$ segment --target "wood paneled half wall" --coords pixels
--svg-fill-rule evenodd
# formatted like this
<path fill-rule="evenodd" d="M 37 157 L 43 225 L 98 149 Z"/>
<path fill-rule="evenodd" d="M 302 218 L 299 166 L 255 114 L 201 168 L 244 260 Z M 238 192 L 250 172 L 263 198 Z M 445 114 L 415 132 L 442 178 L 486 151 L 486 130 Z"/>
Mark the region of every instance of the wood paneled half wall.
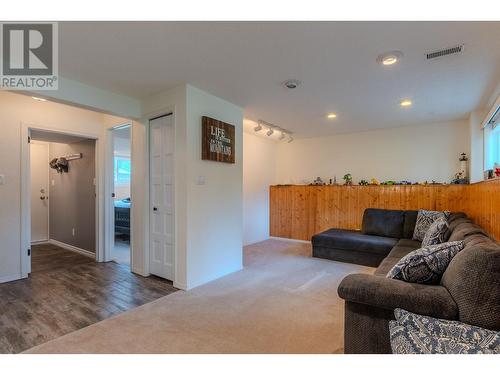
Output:
<path fill-rule="evenodd" d="M 346 186 L 336 185 L 316 186 L 282 185 L 270 187 L 270 236 L 304 240 L 310 240 L 313 235 L 330 228 L 357 229 L 361 227 L 362 216 L 365 208 L 376 208 L 410 210 L 416 210 L 421 209 L 459 211 L 465 212 L 468 216 L 487 231 L 496 241 L 500 240 L 500 179 L 496 179 L 469 185 L 404 185 L 382 186 Z"/>

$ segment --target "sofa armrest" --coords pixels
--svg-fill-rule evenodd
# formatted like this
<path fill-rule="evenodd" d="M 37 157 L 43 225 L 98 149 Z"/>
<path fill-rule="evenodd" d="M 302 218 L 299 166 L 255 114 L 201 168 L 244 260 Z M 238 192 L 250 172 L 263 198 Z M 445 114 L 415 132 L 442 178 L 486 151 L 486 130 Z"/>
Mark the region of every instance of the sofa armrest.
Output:
<path fill-rule="evenodd" d="M 411 283 L 399 280 L 378 276 L 363 274 L 351 274 L 343 279 L 338 288 L 338 293 L 340 297 L 347 301 L 368 305 L 390 310 L 397 308 L 401 308 L 416 313 L 444 319 L 456 319 L 458 316 L 458 307 L 445 287 L 438 285 L 427 285 Z"/>

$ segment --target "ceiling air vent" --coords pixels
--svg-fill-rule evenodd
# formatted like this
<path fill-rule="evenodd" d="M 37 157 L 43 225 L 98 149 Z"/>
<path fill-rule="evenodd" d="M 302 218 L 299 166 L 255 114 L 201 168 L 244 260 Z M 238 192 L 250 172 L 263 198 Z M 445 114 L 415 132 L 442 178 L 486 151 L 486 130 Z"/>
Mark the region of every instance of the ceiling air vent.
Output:
<path fill-rule="evenodd" d="M 449 55 L 463 52 L 464 47 L 463 43 L 462 45 L 455 46 L 453 47 L 440 50 L 427 53 L 426 56 L 427 60 L 429 60 Z"/>

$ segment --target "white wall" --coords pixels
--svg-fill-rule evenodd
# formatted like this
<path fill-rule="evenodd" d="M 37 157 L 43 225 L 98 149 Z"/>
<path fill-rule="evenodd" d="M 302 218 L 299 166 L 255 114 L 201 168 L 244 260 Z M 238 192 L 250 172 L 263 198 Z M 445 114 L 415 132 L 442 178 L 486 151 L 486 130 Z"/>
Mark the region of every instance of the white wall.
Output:
<path fill-rule="evenodd" d="M 137 99 L 98 88 L 76 81 L 59 76 L 59 86 L 58 90 L 32 91 L 34 95 L 47 98 L 61 103 L 76 104 L 80 107 L 103 112 L 134 119 L 139 119 L 141 116 L 141 101 Z"/>
<path fill-rule="evenodd" d="M 355 184 L 362 179 L 369 180 L 374 177 L 380 181 L 389 180 L 431 181 L 450 182 L 459 167 L 459 157 L 462 152 L 470 153 L 469 136 L 469 125 L 467 121 L 453 122 L 429 124 L 416 126 L 395 128 L 317 138 L 299 139 L 291 143 L 282 143 L 278 144 L 277 163 L 277 182 L 282 184 L 289 183 L 301 183 L 305 180 L 311 181 L 318 176 L 326 180 L 336 175 L 338 183 L 342 183 L 344 174 L 351 173 Z"/>
<path fill-rule="evenodd" d="M 483 110 L 484 111 L 475 111 L 470 113 L 469 120 L 470 154 L 469 163 L 470 179 L 470 183 L 482 181 L 484 178 L 484 146 L 483 131 L 481 127 L 481 123 L 487 111 Z"/>
<path fill-rule="evenodd" d="M 244 132 L 243 137 L 243 192 L 243 244 L 247 245 L 265 240 L 269 238 L 269 186 L 275 184 L 276 170 L 277 143 L 259 136 Z"/>
<path fill-rule="evenodd" d="M 175 144 L 175 228 L 176 270 L 174 285 L 184 289 L 189 289 L 238 270 L 242 267 L 242 149 L 242 124 L 243 120 L 242 109 L 228 102 L 188 85 L 184 85 L 148 98 L 144 101 L 143 112 L 143 123 L 147 124 L 149 118 L 170 112 L 174 112 Z M 236 164 L 227 164 L 201 160 L 201 116 L 209 116 L 234 125 L 236 129 Z M 206 181 L 205 185 L 197 185 L 197 176 L 204 176 Z"/>
<path fill-rule="evenodd" d="M 188 194 L 187 207 L 187 278 L 188 288 L 197 286 L 242 268 L 243 209 L 242 205 L 243 175 L 243 112 L 241 108 L 191 86 L 187 86 L 187 190 Z M 211 117 L 235 126 L 235 164 L 201 160 L 201 116 Z M 197 185 L 197 176 L 204 176 L 206 181 L 205 185 Z"/>

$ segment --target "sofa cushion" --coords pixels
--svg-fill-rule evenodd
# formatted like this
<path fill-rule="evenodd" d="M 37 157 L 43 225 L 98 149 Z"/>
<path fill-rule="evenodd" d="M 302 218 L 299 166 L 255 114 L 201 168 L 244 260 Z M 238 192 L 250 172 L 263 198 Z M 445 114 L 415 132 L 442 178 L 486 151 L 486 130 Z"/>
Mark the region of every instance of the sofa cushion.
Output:
<path fill-rule="evenodd" d="M 415 227 L 412 239 L 422 241 L 426 233 L 433 222 L 437 219 L 441 217 L 447 219 L 450 214 L 448 211 L 439 211 L 419 210 L 418 213 Z"/>
<path fill-rule="evenodd" d="M 464 220 L 456 224 L 453 229 L 450 236 L 449 241 L 465 240 L 465 237 L 476 234 L 486 235 L 485 231 L 481 227 L 469 220 Z"/>
<path fill-rule="evenodd" d="M 364 234 L 358 231 L 338 229 L 330 229 L 312 237 L 312 245 L 315 246 L 326 247 L 336 249 L 348 250 L 364 252 L 368 252 L 385 255 L 389 253 L 398 240 L 394 238 L 370 235 Z"/>
<path fill-rule="evenodd" d="M 364 211 L 362 223 L 362 234 L 381 236 L 386 237 L 399 238 L 403 237 L 404 211 L 398 210 L 390 210 L 369 208 Z"/>
<path fill-rule="evenodd" d="M 373 275 L 386 277 L 386 276 L 391 269 L 398 263 L 401 258 L 397 257 L 387 256 L 387 257 L 383 259 L 379 266 L 377 268 L 374 273 L 375 274 Z"/>
<path fill-rule="evenodd" d="M 409 210 L 404 212 L 403 238 L 408 239 L 412 239 L 413 237 L 414 230 L 416 223 L 418 212 L 417 210 Z"/>
<path fill-rule="evenodd" d="M 451 231 L 453 231 L 456 225 L 460 223 L 460 222 L 469 221 L 470 223 L 470 219 L 468 219 L 465 213 L 461 212 L 451 212 L 448 218 L 448 224 L 449 226 Z"/>
<path fill-rule="evenodd" d="M 407 239 L 400 239 L 390 252 L 386 258 L 382 261 L 377 269 L 374 274 L 380 276 L 386 276 L 389 271 L 399 262 L 399 260 L 411 252 L 421 247 L 421 242 Z"/>
<path fill-rule="evenodd" d="M 388 256 L 391 257 L 395 257 L 399 259 L 403 258 L 405 256 L 411 252 L 422 247 L 420 242 L 418 241 L 410 240 L 406 239 L 402 239 L 397 242 L 397 243 L 393 248 L 389 254 Z"/>
<path fill-rule="evenodd" d="M 450 235 L 449 227 L 447 221 L 444 217 L 440 217 L 433 222 L 426 233 L 422 242 L 422 247 L 439 244 L 447 241 Z"/>
<path fill-rule="evenodd" d="M 465 237 L 465 248 L 454 257 L 443 275 L 441 283 L 449 292 L 457 304 L 459 312 L 459 321 L 497 331 L 500 331 L 500 246 L 483 234 L 476 234 Z"/>
<path fill-rule="evenodd" d="M 424 247 L 413 251 L 404 257 L 388 272 L 387 277 L 401 280 L 412 283 L 433 284 L 438 283 L 451 260 L 457 253 L 463 249 L 465 244 L 462 240 L 455 242 L 450 242 Z"/>

